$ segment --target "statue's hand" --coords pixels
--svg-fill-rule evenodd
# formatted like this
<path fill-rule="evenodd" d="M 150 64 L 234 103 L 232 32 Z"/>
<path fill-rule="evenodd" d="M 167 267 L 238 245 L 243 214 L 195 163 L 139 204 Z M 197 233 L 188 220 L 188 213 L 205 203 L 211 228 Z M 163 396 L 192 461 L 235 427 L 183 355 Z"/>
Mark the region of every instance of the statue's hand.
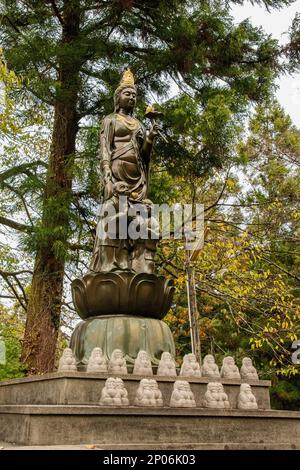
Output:
<path fill-rule="evenodd" d="M 105 185 L 106 184 L 111 181 L 112 175 L 111 169 L 109 167 L 105 167 L 104 170 L 103 177 Z"/>
<path fill-rule="evenodd" d="M 159 134 L 162 129 L 161 128 L 158 124 L 154 123 L 149 131 L 148 135 L 148 139 L 151 141 L 153 141 L 155 137 Z"/>

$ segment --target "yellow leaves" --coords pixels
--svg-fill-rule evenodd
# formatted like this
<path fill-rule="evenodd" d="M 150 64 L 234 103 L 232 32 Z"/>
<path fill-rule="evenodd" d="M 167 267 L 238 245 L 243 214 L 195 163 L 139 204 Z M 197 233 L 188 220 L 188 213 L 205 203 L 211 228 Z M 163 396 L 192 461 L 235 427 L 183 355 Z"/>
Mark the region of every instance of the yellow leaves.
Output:
<path fill-rule="evenodd" d="M 14 107 L 14 103 L 12 99 L 9 98 L 9 94 L 12 88 L 16 88 L 20 86 L 21 80 L 16 76 L 14 72 L 9 70 L 4 60 L 3 54 L 3 50 L 4 49 L 0 48 L 0 129 L 3 133 L 7 133 L 9 131 L 16 133 L 18 129 L 15 124 L 15 121 L 12 115 L 12 111 Z"/>
<path fill-rule="evenodd" d="M 12 85 L 19 85 L 21 84 L 21 80 L 16 76 L 14 72 L 8 69 L 4 59 L 3 50 L 0 46 L 0 80 L 4 83 Z"/>
<path fill-rule="evenodd" d="M 228 189 L 233 191 L 233 190 L 237 189 L 237 183 L 234 179 L 230 178 L 227 181 L 227 187 Z"/>
<path fill-rule="evenodd" d="M 297 211 L 293 213 L 290 215 L 295 219 L 300 218 L 300 211 Z"/>
<path fill-rule="evenodd" d="M 251 345 L 251 349 L 253 350 L 261 348 L 263 344 L 263 340 L 261 339 L 254 338 L 250 338 L 249 342 Z"/>
<path fill-rule="evenodd" d="M 177 277 L 174 282 L 175 286 L 181 287 L 185 285 L 186 283 L 186 278 L 185 274 L 182 274 Z"/>
<path fill-rule="evenodd" d="M 213 306 L 209 304 L 207 304 L 203 306 L 202 311 L 204 313 L 209 313 L 213 311 Z"/>
<path fill-rule="evenodd" d="M 270 275 L 270 271 L 271 270 L 267 269 L 263 272 L 263 276 L 266 280 Z"/>
<path fill-rule="evenodd" d="M 278 208 L 283 206 L 281 205 L 283 205 L 281 201 L 275 201 L 270 204 L 269 205 L 270 208 Z"/>

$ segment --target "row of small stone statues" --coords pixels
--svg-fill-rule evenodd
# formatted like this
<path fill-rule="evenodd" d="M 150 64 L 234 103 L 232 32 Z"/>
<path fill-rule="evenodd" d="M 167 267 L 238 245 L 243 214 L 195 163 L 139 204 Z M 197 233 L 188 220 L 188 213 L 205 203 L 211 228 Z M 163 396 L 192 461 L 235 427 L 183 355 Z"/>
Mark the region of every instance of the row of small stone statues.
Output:
<path fill-rule="evenodd" d="M 128 393 L 121 378 L 110 377 L 106 381 L 101 394 L 100 405 L 105 406 L 129 406 Z M 161 391 L 159 390 L 157 381 L 153 379 L 147 379 L 145 378 L 140 381 L 133 405 L 140 406 L 160 407 L 164 405 Z M 172 407 L 196 407 L 195 397 L 190 387 L 189 381 L 177 380 L 174 384 L 169 406 Z M 224 390 L 223 385 L 218 382 L 212 382 L 207 384 L 207 390 L 203 402 L 203 407 L 218 409 L 226 409 L 230 408 L 228 397 Z M 257 402 L 249 384 L 245 383 L 240 385 L 240 390 L 237 407 L 240 409 L 254 410 L 258 409 Z"/>
<path fill-rule="evenodd" d="M 179 376 L 188 377 L 207 377 L 213 379 L 223 378 L 228 379 L 259 380 L 258 375 L 251 359 L 247 357 L 243 359 L 240 371 L 236 365 L 233 357 L 230 356 L 224 357 L 222 366 L 220 372 L 213 355 L 205 355 L 202 367 L 198 363 L 194 354 L 191 353 L 184 356 Z M 87 365 L 87 373 L 94 373 L 105 372 L 123 375 L 128 374 L 126 360 L 122 351 L 118 349 L 114 350 L 108 362 L 100 347 L 95 347 L 92 352 Z M 147 376 L 153 375 L 153 372 L 150 357 L 146 351 L 139 351 L 136 359 L 134 363 L 133 374 Z M 157 376 L 176 376 L 176 365 L 175 361 L 169 352 L 163 352 L 157 368 Z M 71 349 L 66 347 L 59 362 L 58 371 L 77 371 L 76 362 Z"/>

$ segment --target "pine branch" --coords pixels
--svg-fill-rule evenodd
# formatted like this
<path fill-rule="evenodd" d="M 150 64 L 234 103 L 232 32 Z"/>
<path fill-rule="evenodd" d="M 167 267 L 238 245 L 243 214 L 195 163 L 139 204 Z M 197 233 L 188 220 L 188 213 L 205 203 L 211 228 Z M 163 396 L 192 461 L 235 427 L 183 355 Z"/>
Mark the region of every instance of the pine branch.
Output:
<path fill-rule="evenodd" d="M 230 169 L 229 168 L 225 178 L 225 182 L 224 183 L 221 191 L 218 197 L 214 203 L 210 206 L 208 208 L 204 209 L 204 212 L 206 212 L 213 208 L 213 207 L 217 206 L 219 202 L 223 195 L 226 188 L 229 175 L 230 171 Z"/>
<path fill-rule="evenodd" d="M 2 216 L 0 216 L 0 224 L 1 224 L 14 229 L 18 231 L 25 232 L 33 232 L 33 227 L 17 222 Z"/>
<path fill-rule="evenodd" d="M 12 186 L 6 183 L 3 183 L 5 187 L 6 187 L 11 191 L 17 195 L 21 200 L 25 210 L 26 214 L 31 225 L 32 226 L 34 225 L 25 199 L 23 195 L 16 189 Z"/>
<path fill-rule="evenodd" d="M 69 244 L 68 246 L 71 251 L 75 251 L 79 250 L 89 252 L 87 253 L 91 253 L 93 250 L 93 246 L 83 245 L 79 243 L 72 243 L 74 244 Z"/>
<path fill-rule="evenodd" d="M 54 13 L 57 18 L 62 26 L 64 27 L 65 25 L 64 21 L 60 12 L 54 0 L 50 0 L 51 5 Z"/>
<path fill-rule="evenodd" d="M 29 176 L 31 176 L 29 169 L 38 167 L 39 166 L 43 166 L 45 169 L 47 166 L 43 161 L 39 160 L 38 161 L 29 163 L 25 163 L 20 165 L 15 166 L 1 173 L 0 174 L 0 184 L 7 179 L 20 174 L 25 174 Z"/>
<path fill-rule="evenodd" d="M 32 275 L 34 273 L 30 270 L 26 270 L 12 271 L 8 271 L 0 270 L 0 273 L 4 276 L 15 276 L 13 277 L 23 274 L 28 274 Z"/>
<path fill-rule="evenodd" d="M 23 286 L 21 289 L 23 294 L 23 298 L 21 298 L 15 287 L 9 278 L 11 276 L 5 272 L 1 270 L 0 271 L 0 275 L 4 280 L 7 284 L 10 289 L 13 293 L 15 297 L 20 304 L 22 308 L 26 311 L 27 309 L 27 301 L 26 297 L 24 297 L 25 292 L 23 288 Z M 20 283 L 18 281 L 18 283 L 20 287 Z"/>
<path fill-rule="evenodd" d="M 273 262 L 267 258 L 263 256 L 260 257 L 267 262 L 269 264 L 276 267 L 278 269 L 286 274 L 290 277 L 294 278 L 295 280 L 300 281 L 300 278 L 292 273 L 286 270 L 277 264 Z"/>

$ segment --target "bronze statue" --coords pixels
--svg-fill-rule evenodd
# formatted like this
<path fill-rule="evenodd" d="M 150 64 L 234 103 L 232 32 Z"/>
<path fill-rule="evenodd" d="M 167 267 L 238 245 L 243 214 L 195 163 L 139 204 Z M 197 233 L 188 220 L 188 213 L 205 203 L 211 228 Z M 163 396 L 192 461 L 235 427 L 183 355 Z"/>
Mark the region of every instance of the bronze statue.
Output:
<path fill-rule="evenodd" d="M 110 359 L 116 349 L 123 351 L 128 364 L 132 366 L 140 350 L 146 351 L 153 364 L 157 365 L 162 353 L 168 351 L 174 358 L 175 350 L 172 335 L 168 325 L 161 320 L 170 308 L 174 291 L 173 281 L 155 273 L 155 263 L 154 259 L 159 232 L 158 224 L 151 214 L 152 202 L 148 199 L 149 179 L 149 165 L 154 139 L 161 131 L 155 120 L 159 113 L 152 108 L 147 110 L 146 115 L 153 122 L 149 131 L 133 116 L 137 93 L 132 73 L 128 70 L 124 75 L 114 95 L 114 112 L 104 118 L 100 133 L 100 156 L 103 188 L 101 209 L 93 253 L 88 273 L 72 282 L 72 296 L 77 312 L 84 321 L 78 324 L 73 333 L 70 345 L 76 357 L 78 367 L 86 367 L 93 348 L 101 348 L 106 358 Z M 131 231 L 132 223 L 141 235 L 136 238 Z"/>
<path fill-rule="evenodd" d="M 104 214 L 116 212 L 116 229 L 120 220 L 133 221 L 128 214 L 129 208 L 142 203 L 146 209 L 146 212 L 151 210 L 152 203 L 148 198 L 149 165 L 153 142 L 159 131 L 159 127 L 155 122 L 148 132 L 144 127 L 133 115 L 137 93 L 132 73 L 128 69 L 124 74 L 120 84 L 114 93 L 114 112 L 103 119 L 100 134 L 100 156 L 103 186 L 103 196 L 102 213 Z M 90 266 L 91 272 L 108 272 L 120 270 L 132 270 L 136 272 L 154 273 L 154 259 L 158 235 L 154 240 L 150 233 L 156 223 L 150 216 L 139 223 L 147 225 L 147 239 L 132 240 L 129 236 L 120 240 L 118 230 L 113 238 L 107 234 L 103 236 L 105 230 L 103 217 L 100 217 L 93 255 Z M 120 212 L 120 196 L 124 196 L 125 204 Z"/>

